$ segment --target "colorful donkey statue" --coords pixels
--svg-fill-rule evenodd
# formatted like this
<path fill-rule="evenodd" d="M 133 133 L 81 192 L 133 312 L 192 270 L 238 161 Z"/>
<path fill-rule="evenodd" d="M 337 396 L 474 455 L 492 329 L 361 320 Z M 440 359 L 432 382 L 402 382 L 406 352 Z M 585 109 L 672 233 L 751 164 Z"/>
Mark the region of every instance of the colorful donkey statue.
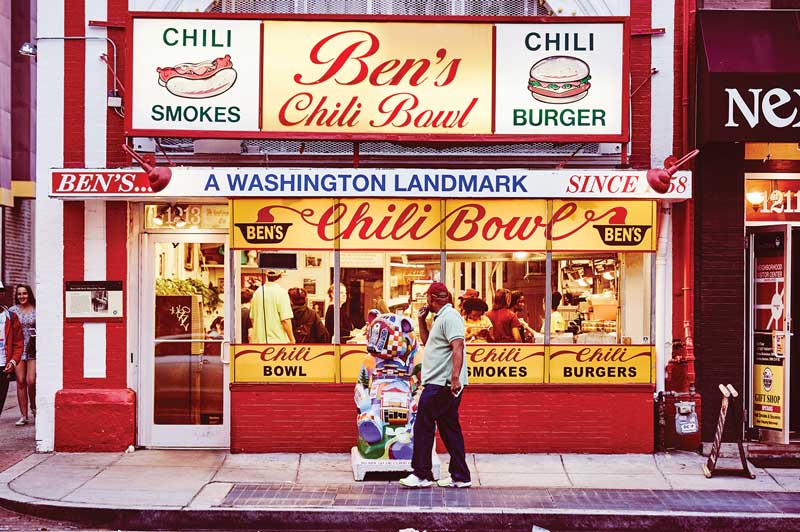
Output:
<path fill-rule="evenodd" d="M 414 360 L 419 348 L 412 321 L 407 317 L 400 314 L 381 314 L 373 308 L 370 312 L 366 335 L 368 353 L 365 357 L 355 389 L 355 400 L 357 407 L 358 443 L 352 453 L 354 476 L 361 481 L 366 471 L 403 471 L 408 469 L 413 449 L 412 435 L 417 408 L 420 366 Z"/>

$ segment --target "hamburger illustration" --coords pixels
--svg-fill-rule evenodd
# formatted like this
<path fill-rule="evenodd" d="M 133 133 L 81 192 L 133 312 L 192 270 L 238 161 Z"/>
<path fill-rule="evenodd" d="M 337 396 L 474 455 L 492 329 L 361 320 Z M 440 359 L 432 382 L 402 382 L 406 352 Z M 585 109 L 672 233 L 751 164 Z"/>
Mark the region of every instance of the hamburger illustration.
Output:
<path fill-rule="evenodd" d="M 530 78 L 528 84 L 528 88 L 533 98 L 544 103 L 563 104 L 574 102 L 580 100 L 586 96 L 591 85 L 588 81 L 591 79 L 589 66 L 583 60 L 570 56 L 550 56 L 535 63 L 530 70 Z"/>
<path fill-rule="evenodd" d="M 233 86 L 237 78 L 237 72 L 233 67 L 230 55 L 224 57 L 197 63 L 187 63 L 179 64 L 174 67 L 157 68 L 158 76 L 158 83 L 174 95 L 179 97 L 196 99 L 213 97 L 224 93 Z"/>

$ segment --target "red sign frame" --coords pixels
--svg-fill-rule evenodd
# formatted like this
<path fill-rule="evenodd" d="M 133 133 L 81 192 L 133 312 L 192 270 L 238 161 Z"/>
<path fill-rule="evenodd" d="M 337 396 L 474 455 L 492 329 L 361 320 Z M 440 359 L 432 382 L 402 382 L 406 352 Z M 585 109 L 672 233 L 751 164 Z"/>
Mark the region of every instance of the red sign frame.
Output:
<path fill-rule="evenodd" d="M 135 129 L 132 125 L 132 112 L 126 113 L 124 123 L 126 136 L 160 137 L 277 139 L 359 141 L 398 141 L 480 143 L 509 142 L 630 142 L 630 17 L 522 17 L 420 16 L 285 14 L 245 13 L 235 14 L 207 13 L 180 13 L 178 17 L 175 12 L 129 12 L 127 23 L 128 35 L 133 35 L 133 19 L 207 19 L 256 20 L 300 20 L 323 21 L 456 23 L 486 24 L 517 23 L 524 24 L 561 23 L 584 24 L 621 23 L 623 27 L 623 51 L 621 90 L 621 132 L 612 134 L 541 135 L 533 134 L 442 134 L 436 133 L 388 134 L 254 131 L 212 131 L 193 129 Z M 133 44 L 127 46 L 125 79 L 129 101 L 133 102 Z M 493 62 L 492 67 L 492 129 L 495 130 L 496 87 L 494 58 L 496 54 L 496 27 L 492 27 Z M 263 26 L 261 40 L 261 65 L 263 70 Z M 263 110 L 259 102 L 259 128 Z M 263 84 L 263 74 L 259 81 Z"/>

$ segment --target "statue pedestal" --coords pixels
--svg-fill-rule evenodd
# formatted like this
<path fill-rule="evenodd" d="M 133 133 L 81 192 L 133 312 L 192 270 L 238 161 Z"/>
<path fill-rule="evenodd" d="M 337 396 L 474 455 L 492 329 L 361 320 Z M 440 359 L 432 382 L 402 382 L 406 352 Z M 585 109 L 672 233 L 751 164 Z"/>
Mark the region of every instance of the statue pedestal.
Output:
<path fill-rule="evenodd" d="M 412 472 L 411 460 L 383 459 L 369 459 L 361 456 L 356 446 L 351 448 L 351 465 L 355 481 L 363 481 L 367 472 Z M 440 477 L 441 464 L 434 448 L 432 455 L 432 472 L 434 479 L 438 480 Z"/>

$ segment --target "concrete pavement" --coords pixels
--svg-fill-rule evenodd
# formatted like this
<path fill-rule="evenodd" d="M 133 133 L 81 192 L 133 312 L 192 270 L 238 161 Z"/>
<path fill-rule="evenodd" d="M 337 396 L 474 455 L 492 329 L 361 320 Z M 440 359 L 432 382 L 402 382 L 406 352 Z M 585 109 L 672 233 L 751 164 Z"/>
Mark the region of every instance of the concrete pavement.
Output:
<path fill-rule="evenodd" d="M 0 420 L 0 506 L 31 515 L 114 529 L 257 528 L 263 530 L 329 530 L 396 531 L 406 527 L 420 530 L 530 530 L 534 525 L 549 530 L 764 530 L 777 531 L 800 530 L 800 469 L 751 468 L 757 478 L 729 477 L 704 478 L 701 467 L 706 458 L 693 453 L 679 452 L 639 455 L 600 455 L 544 454 L 509 455 L 469 454 L 474 486 L 471 490 L 440 489 L 408 490 L 397 487 L 397 475 L 368 475 L 365 482 L 354 482 L 348 454 L 270 454 L 236 455 L 223 451 L 138 450 L 132 453 L 34 453 L 33 426 L 15 427 L 13 423 L 19 416 L 15 396 L 10 394 Z M 18 522 L 36 529 L 65 528 L 67 524 L 29 518 Z M 721 459 L 720 466 L 737 466 L 736 459 Z M 13 515 L 0 509 L 0 521 Z M 445 472 L 448 455 L 440 455 Z"/>
<path fill-rule="evenodd" d="M 16 383 L 11 383 L 7 398 L 0 417 L 0 471 L 4 470 L 34 453 L 35 449 L 35 430 L 33 424 L 20 427 L 13 425 L 20 416 L 16 395 Z M 58 522 L 26 515 L 0 508 L 0 531 L 58 530 L 71 530 L 76 527 L 71 523 L 65 522 Z"/>
<path fill-rule="evenodd" d="M 132 453 L 69 453 L 31 454 L 0 474 L 0 504 L 26 513 L 116 528 L 205 528 L 219 525 L 279 530 L 300 529 L 331 529 L 396 530 L 407 527 L 447 530 L 470 528 L 530 530 L 533 524 L 553 530 L 650 528 L 663 525 L 672 530 L 722 530 L 800 530 L 800 470 L 752 468 L 757 478 L 721 477 L 705 479 L 700 468 L 705 458 L 693 453 L 681 452 L 646 455 L 593 455 L 555 454 L 504 455 L 469 454 L 475 487 L 470 490 L 402 490 L 395 483 L 397 476 L 368 476 L 365 482 L 354 482 L 348 454 L 277 454 L 235 455 L 222 451 L 138 450 Z M 445 465 L 449 457 L 440 456 Z"/>

